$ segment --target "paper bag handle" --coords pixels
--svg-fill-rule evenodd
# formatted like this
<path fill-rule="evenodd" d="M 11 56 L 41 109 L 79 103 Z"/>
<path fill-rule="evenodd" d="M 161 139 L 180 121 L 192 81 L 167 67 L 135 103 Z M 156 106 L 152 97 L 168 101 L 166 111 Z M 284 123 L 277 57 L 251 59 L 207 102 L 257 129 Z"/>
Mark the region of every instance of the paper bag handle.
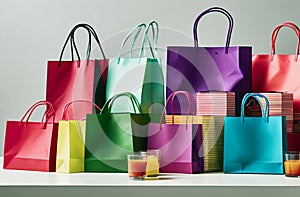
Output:
<path fill-rule="evenodd" d="M 260 106 L 262 113 L 262 117 L 264 117 L 266 121 L 267 122 L 268 122 L 269 116 L 269 102 L 267 98 L 263 95 L 258 93 L 249 93 L 245 94 L 245 95 L 242 100 L 241 109 L 241 116 L 244 123 L 245 111 L 245 109 L 244 108 L 247 100 L 251 97 L 255 98 L 258 102 Z M 266 104 L 266 108 L 264 110 L 262 104 L 259 98 L 263 98 L 264 99 Z"/>
<path fill-rule="evenodd" d="M 136 41 L 139 36 L 141 31 L 142 31 L 142 29 L 147 27 L 148 26 L 144 23 L 141 23 L 139 24 L 133 28 L 131 30 L 127 35 L 123 41 L 122 42 L 118 55 L 118 59 L 117 60 L 119 65 L 121 55 L 123 51 L 125 45 L 128 41 L 133 35 L 134 34 L 134 37 L 132 42 L 131 45 L 130 51 L 130 55 L 129 57 L 131 58 L 134 45 L 135 45 Z M 140 58 L 141 56 L 141 50 L 139 56 Z M 135 32 L 136 32 L 135 35 L 134 32 Z"/>
<path fill-rule="evenodd" d="M 274 57 L 275 51 L 275 44 L 277 37 L 277 36 L 279 32 L 282 27 L 288 27 L 295 31 L 296 34 L 298 38 L 298 42 L 295 55 L 294 61 L 297 61 L 298 59 L 300 43 L 300 31 L 298 26 L 291 22 L 287 22 L 278 26 L 273 30 L 271 40 L 271 50 L 270 61 L 272 61 Z"/>
<path fill-rule="evenodd" d="M 62 120 L 69 120 L 68 110 L 70 105 L 74 104 L 75 103 L 88 103 L 95 107 L 100 111 L 101 111 L 101 108 L 96 104 L 95 103 L 88 100 L 78 99 L 80 100 L 69 101 L 71 102 L 66 103 L 63 109 L 63 111 L 61 117 Z"/>
<path fill-rule="evenodd" d="M 123 51 L 125 44 L 128 42 L 129 38 L 133 36 L 133 33 L 134 35 L 133 40 L 131 44 L 130 53 L 129 58 L 132 58 L 132 54 L 134 45 L 135 45 L 136 41 L 139 36 L 141 31 L 145 28 L 142 40 L 142 45 L 139 54 L 139 58 L 140 60 L 142 56 L 145 56 L 145 51 L 146 53 L 145 47 L 146 49 L 146 43 L 148 42 L 149 47 L 153 58 L 157 58 L 157 47 L 158 37 L 159 27 L 157 22 L 155 21 L 151 21 L 149 24 L 141 23 L 134 27 L 127 35 L 123 41 L 120 48 L 117 59 L 117 62 L 119 65 L 120 61 L 121 55 Z M 149 34 L 150 26 L 152 30 L 153 43 L 153 47 L 149 39 L 148 32 Z M 137 33 L 134 34 L 134 31 L 135 32 Z"/>
<path fill-rule="evenodd" d="M 154 21 L 152 21 L 148 23 L 145 31 L 143 40 L 142 45 L 142 53 L 146 51 L 146 43 L 148 40 L 148 42 L 152 57 L 155 58 L 159 57 L 158 56 L 157 47 L 159 31 L 159 26 L 157 22 L 153 20 Z M 153 45 L 152 47 L 151 43 L 149 39 L 149 32 L 151 26 L 152 34 Z M 142 55 L 145 56 L 145 54 Z"/>
<path fill-rule="evenodd" d="M 137 99 L 134 95 L 128 92 L 124 92 L 116 95 L 109 99 L 104 105 L 102 109 L 101 114 L 104 114 L 111 113 L 112 106 L 116 99 L 121 98 L 119 97 L 124 97 L 124 96 L 129 98 L 132 104 L 134 111 L 134 113 L 137 113 L 137 110 L 140 114 L 142 112 L 141 107 L 138 100 Z"/>
<path fill-rule="evenodd" d="M 176 91 L 169 95 L 169 96 L 166 101 L 166 103 L 164 107 L 163 112 L 161 115 L 160 120 L 160 129 L 162 126 L 162 120 L 166 110 L 167 105 L 171 99 L 171 103 L 172 119 L 172 124 L 174 124 L 174 102 L 175 96 L 180 95 L 178 94 L 182 94 L 185 95 L 188 101 L 188 113 L 187 111 L 188 115 L 190 113 L 191 97 L 194 101 L 194 105 L 196 108 L 196 101 L 194 97 L 193 98 L 192 94 L 186 91 Z M 196 109 L 194 109 L 194 111 L 193 115 L 197 114 L 196 113 Z"/>
<path fill-rule="evenodd" d="M 46 107 L 46 109 L 42 117 L 41 124 L 43 128 L 46 128 L 47 123 L 50 117 L 52 116 L 54 122 L 55 115 L 55 111 L 52 104 L 49 102 L 45 100 L 41 100 L 43 101 L 39 101 L 32 105 L 25 113 L 22 117 L 20 121 L 20 123 L 21 125 L 26 117 L 25 123 L 25 127 L 26 126 L 33 112 L 38 106 L 42 106 L 45 105 Z"/>
<path fill-rule="evenodd" d="M 88 24 L 84 24 L 84 23 L 82 24 L 78 24 L 72 29 L 67 38 L 64 44 L 59 58 L 59 62 L 58 66 L 60 66 L 60 62 L 62 61 L 63 54 L 65 49 L 68 42 L 70 42 L 71 47 L 71 51 L 72 61 L 74 61 L 73 46 L 75 49 L 75 50 L 78 60 L 80 60 L 80 56 L 75 42 L 75 38 L 74 38 L 76 30 L 80 28 L 84 28 L 88 33 L 89 38 L 88 39 L 88 45 L 86 55 L 86 60 L 89 60 L 90 58 L 91 46 L 91 33 L 95 40 L 96 42 L 99 47 L 104 60 L 106 60 L 106 55 L 105 57 L 104 51 L 100 43 L 100 41 L 96 32 L 93 27 Z"/>
<path fill-rule="evenodd" d="M 233 18 L 228 11 L 220 7 L 211 7 L 203 12 L 195 19 L 193 29 L 194 40 L 194 44 L 195 48 L 198 48 L 198 41 L 197 28 L 199 20 L 205 15 L 212 12 L 217 12 L 221 13 L 227 17 L 229 22 L 229 26 L 228 29 L 226 42 L 225 47 L 225 53 L 227 54 L 230 43 L 233 27 Z"/>

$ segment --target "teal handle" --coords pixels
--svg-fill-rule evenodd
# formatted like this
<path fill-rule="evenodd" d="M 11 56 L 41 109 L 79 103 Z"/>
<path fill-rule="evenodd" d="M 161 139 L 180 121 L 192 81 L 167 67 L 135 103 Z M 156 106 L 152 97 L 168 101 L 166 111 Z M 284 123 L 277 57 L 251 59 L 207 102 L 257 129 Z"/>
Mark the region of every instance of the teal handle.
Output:
<path fill-rule="evenodd" d="M 129 98 L 132 104 L 134 111 L 135 114 L 138 110 L 138 112 L 141 113 L 141 107 L 136 97 L 132 94 L 128 92 L 123 92 L 125 93 L 122 93 L 115 95 L 107 101 L 104 105 L 102 109 L 101 114 L 110 113 L 111 113 L 112 106 L 115 101 L 119 98 L 124 96 Z"/>
<path fill-rule="evenodd" d="M 132 56 L 132 52 L 133 46 L 134 46 L 139 35 L 142 29 L 147 27 L 148 26 L 144 23 L 140 23 L 142 24 L 139 24 L 132 29 L 127 35 L 123 41 L 120 48 L 118 55 L 118 62 L 119 64 L 121 54 L 123 51 L 125 45 L 129 39 L 133 34 L 136 30 L 137 31 L 135 35 L 134 36 L 131 46 L 130 54 L 130 58 Z"/>
<path fill-rule="evenodd" d="M 269 102 L 267 98 L 263 95 L 258 93 L 247 93 L 243 98 L 241 106 L 241 117 L 243 118 L 243 122 L 244 120 L 245 114 L 244 109 L 247 99 L 251 97 L 255 98 L 258 102 L 262 111 L 262 117 L 265 117 L 266 121 L 268 121 L 269 113 Z M 266 108 L 264 109 L 260 100 L 259 99 L 259 98 L 263 98 L 264 99 L 266 104 Z"/>
<path fill-rule="evenodd" d="M 125 38 L 122 43 L 119 51 L 118 56 L 117 62 L 119 63 L 120 62 L 120 58 L 124 48 L 125 44 L 128 42 L 129 38 L 133 36 L 134 34 L 133 40 L 131 44 L 129 59 L 130 58 L 132 57 L 133 48 L 143 28 L 145 28 L 145 29 L 142 40 L 142 45 L 139 54 L 139 59 L 146 56 L 146 44 L 148 43 L 151 53 L 151 54 L 153 58 L 157 58 L 157 47 L 159 30 L 159 26 L 157 22 L 156 21 L 152 21 L 146 25 L 145 23 L 142 23 L 134 27 L 128 34 Z M 152 35 L 153 45 L 152 45 L 148 35 L 151 28 L 152 32 Z M 135 34 L 133 33 L 136 32 Z"/>
<path fill-rule="evenodd" d="M 144 34 L 144 36 L 142 44 L 142 48 L 140 53 L 140 57 L 143 52 L 143 56 L 145 56 L 146 46 L 147 40 L 148 42 L 152 57 L 155 58 L 157 58 L 158 57 L 157 52 L 157 47 L 159 31 L 159 26 L 157 22 L 153 20 L 149 23 L 148 24 Z M 149 31 L 151 27 L 152 33 L 153 46 L 151 45 L 151 41 L 149 39 Z"/>

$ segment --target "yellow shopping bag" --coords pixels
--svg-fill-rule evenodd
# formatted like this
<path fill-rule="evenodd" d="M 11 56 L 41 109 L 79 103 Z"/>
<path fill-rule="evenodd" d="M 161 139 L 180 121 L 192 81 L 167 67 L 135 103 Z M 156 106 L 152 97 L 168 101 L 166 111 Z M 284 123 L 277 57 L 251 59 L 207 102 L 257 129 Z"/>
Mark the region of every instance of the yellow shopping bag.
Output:
<path fill-rule="evenodd" d="M 77 102 L 81 102 L 81 104 L 88 103 L 92 105 L 99 110 L 101 110 L 97 105 L 89 101 L 83 100 L 75 100 L 77 101 L 72 101 L 66 104 L 64 108 L 61 120 L 59 121 L 58 136 L 57 145 L 56 168 L 56 172 L 69 173 L 83 172 L 84 170 L 85 143 L 85 134 L 86 120 L 81 119 L 77 120 L 69 120 L 68 110 L 71 104 Z M 73 108 L 72 112 L 77 111 L 82 116 L 84 112 L 77 110 Z M 77 119 L 78 114 L 74 115 L 75 114 L 71 115 L 76 119 Z"/>

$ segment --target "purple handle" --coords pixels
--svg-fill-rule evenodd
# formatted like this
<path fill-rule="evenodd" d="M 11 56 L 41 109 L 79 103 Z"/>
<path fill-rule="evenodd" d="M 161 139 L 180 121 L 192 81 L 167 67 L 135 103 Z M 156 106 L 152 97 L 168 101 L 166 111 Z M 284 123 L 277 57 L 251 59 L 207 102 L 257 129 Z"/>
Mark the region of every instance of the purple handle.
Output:
<path fill-rule="evenodd" d="M 214 7 L 210 8 L 201 13 L 196 19 L 194 23 L 193 31 L 194 39 L 194 45 L 197 49 L 198 45 L 198 41 L 197 28 L 199 20 L 205 15 L 211 12 L 219 12 L 223 14 L 227 17 L 229 21 L 229 25 L 226 42 L 225 48 L 225 52 L 227 55 L 230 42 L 232 32 L 233 28 L 233 18 L 230 14 L 229 12 L 222 8 L 218 7 Z"/>

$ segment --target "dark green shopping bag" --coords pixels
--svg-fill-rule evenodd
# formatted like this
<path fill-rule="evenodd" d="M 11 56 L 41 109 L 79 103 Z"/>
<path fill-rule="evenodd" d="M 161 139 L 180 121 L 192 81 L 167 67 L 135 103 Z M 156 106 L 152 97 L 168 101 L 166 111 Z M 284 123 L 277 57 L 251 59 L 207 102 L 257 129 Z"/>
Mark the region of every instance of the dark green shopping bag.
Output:
<path fill-rule="evenodd" d="M 150 118 L 149 114 L 141 114 L 141 108 L 135 96 L 130 93 L 126 92 L 114 96 L 106 102 L 100 114 L 88 114 L 86 118 L 85 160 L 85 172 L 127 172 L 127 154 L 144 150 L 147 150 L 148 122 L 150 122 Z M 119 98 L 124 96 L 129 98 L 133 107 L 135 113 L 111 113 L 114 102 Z"/>

